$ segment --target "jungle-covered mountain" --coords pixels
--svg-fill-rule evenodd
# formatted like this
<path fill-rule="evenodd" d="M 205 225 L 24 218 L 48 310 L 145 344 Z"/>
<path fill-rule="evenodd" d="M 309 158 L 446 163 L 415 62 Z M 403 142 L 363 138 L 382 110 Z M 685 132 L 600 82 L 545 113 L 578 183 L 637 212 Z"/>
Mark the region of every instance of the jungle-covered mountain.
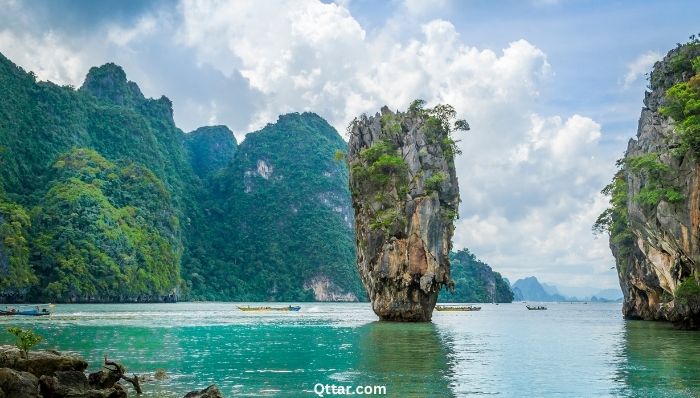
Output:
<path fill-rule="evenodd" d="M 122 68 L 112 63 L 92 68 L 79 89 L 39 81 L 0 54 L 0 266 L 0 298 L 5 301 L 99 302 L 104 301 L 158 301 L 178 298 L 248 300 L 364 299 L 355 268 L 346 164 L 334 161 L 335 151 L 345 148 L 345 142 L 326 121 L 311 113 L 284 115 L 278 122 L 250 135 L 239 147 L 229 128 L 211 125 L 186 134 L 174 125 L 171 100 L 145 98 L 136 84 L 128 81 Z"/>
<path fill-rule="evenodd" d="M 463 249 L 456 252 L 450 252 L 451 276 L 454 282 L 454 290 L 443 289 L 438 297 L 439 302 L 482 303 L 494 302 L 499 303 L 509 303 L 513 301 L 514 296 L 507 279 L 503 278 L 500 273 L 493 271 L 489 265 L 483 262 L 467 249 Z"/>

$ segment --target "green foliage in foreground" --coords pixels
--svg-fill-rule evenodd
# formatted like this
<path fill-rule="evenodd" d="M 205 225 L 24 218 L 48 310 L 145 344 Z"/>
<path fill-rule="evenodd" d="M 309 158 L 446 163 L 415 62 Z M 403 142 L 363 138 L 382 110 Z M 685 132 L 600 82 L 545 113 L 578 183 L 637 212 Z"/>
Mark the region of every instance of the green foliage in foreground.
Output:
<path fill-rule="evenodd" d="M 31 329 L 24 329 L 17 327 L 9 327 L 7 330 L 9 333 L 15 336 L 16 340 L 15 344 L 20 350 L 22 355 L 25 359 L 28 358 L 29 350 L 42 341 L 43 337 L 37 334 Z"/>
<path fill-rule="evenodd" d="M 438 302 L 480 302 L 484 303 L 489 302 L 508 303 L 512 302 L 514 296 L 507 280 L 502 277 L 499 272 L 494 272 L 489 265 L 479 260 L 467 249 L 463 249 L 456 252 L 451 252 L 449 256 L 451 264 L 451 273 L 454 284 L 454 291 L 450 292 L 446 287 L 440 293 Z"/>

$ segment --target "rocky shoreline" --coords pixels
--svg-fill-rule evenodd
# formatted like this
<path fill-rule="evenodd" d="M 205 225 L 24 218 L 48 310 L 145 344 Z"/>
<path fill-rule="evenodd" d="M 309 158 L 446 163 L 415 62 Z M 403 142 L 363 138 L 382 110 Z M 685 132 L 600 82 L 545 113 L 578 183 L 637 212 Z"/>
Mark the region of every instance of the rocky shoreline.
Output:
<path fill-rule="evenodd" d="M 0 349 L 0 398 L 20 398 L 127 398 L 132 391 L 138 396 L 141 389 L 140 382 L 146 380 L 136 375 L 127 376 L 123 366 L 106 358 L 103 368 L 96 372 L 85 374 L 89 363 L 77 354 L 48 350 L 30 351 L 25 359 L 18 347 L 3 345 Z M 187 393 L 183 398 L 222 398 L 221 392 L 214 384 L 202 390 L 197 390 Z"/>

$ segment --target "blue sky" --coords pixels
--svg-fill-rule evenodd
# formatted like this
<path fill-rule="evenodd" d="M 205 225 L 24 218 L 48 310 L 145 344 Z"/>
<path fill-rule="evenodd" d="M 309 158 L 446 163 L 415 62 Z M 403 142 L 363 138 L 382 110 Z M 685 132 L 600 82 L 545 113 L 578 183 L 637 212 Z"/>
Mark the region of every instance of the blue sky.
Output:
<path fill-rule="evenodd" d="M 149 97 L 164 94 L 173 100 L 176 122 L 185 132 L 206 124 L 227 124 L 240 140 L 284 112 L 309 110 L 319 113 L 341 132 L 354 115 L 375 112 L 383 104 L 402 109 L 419 96 L 430 103 L 449 102 L 471 123 L 472 131 L 460 137 L 463 154 L 457 160 L 462 201 L 454 246 L 468 248 L 512 280 L 532 274 L 570 294 L 586 294 L 618 284 L 606 240 L 592 238 L 589 228 L 607 201 L 598 193 L 614 173 L 614 161 L 623 154 L 627 142 L 635 133 L 648 72 L 656 59 L 700 29 L 697 19 L 699 4 L 689 1 L 492 1 L 350 0 L 333 2 L 312 0 L 211 2 L 179 1 L 34 1 L 0 0 L 0 51 L 22 67 L 36 72 L 41 79 L 79 86 L 90 66 L 118 62 Z"/>

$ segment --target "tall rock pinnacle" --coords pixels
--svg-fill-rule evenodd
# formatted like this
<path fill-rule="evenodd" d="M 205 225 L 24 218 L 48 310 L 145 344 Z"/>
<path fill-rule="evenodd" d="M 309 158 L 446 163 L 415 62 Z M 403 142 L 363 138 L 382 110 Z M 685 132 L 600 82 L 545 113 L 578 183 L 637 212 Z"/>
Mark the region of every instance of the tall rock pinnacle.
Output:
<path fill-rule="evenodd" d="M 458 150 L 450 134 L 455 129 L 468 130 L 468 124 L 461 119 L 453 123 L 455 111 L 450 105 L 439 105 L 431 109 L 422 109 L 423 102 L 418 100 L 404 113 L 394 113 L 385 107 L 373 117 L 363 116 L 354 120 L 349 128 L 350 138 L 347 158 L 350 166 L 350 185 L 355 213 L 357 257 L 359 271 L 375 312 L 381 319 L 400 321 L 430 321 L 441 286 L 451 284 L 449 254 L 459 200 L 459 193 L 454 164 L 454 156 Z"/>

